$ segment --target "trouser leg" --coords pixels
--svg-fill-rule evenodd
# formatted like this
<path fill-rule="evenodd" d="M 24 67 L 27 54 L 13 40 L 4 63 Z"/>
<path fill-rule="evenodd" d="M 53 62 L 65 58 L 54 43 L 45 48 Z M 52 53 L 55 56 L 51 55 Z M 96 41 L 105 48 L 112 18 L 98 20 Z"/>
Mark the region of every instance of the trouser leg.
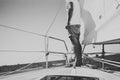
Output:
<path fill-rule="evenodd" d="M 70 37 L 69 37 L 72 43 L 74 48 L 74 52 L 76 57 L 76 66 L 81 66 L 82 64 L 82 49 L 81 45 L 79 41 L 80 31 L 80 25 L 67 25 L 66 28 L 68 31 L 70 35 Z"/>
<path fill-rule="evenodd" d="M 76 66 L 81 66 L 82 64 L 82 49 L 81 45 L 79 41 L 79 37 L 71 36 L 69 37 L 72 43 L 74 48 L 74 52 L 76 57 Z"/>

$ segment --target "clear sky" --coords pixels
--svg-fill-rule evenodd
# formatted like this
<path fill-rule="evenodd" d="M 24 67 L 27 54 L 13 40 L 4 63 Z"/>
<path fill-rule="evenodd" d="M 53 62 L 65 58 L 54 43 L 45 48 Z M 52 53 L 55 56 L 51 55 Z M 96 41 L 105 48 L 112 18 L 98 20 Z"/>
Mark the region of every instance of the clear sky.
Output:
<path fill-rule="evenodd" d="M 48 28 L 52 22 L 53 18 L 55 17 L 56 13 L 61 6 L 61 9 L 51 29 L 50 30 L 48 35 L 63 39 L 67 38 L 67 32 L 64 27 L 65 27 L 66 19 L 65 7 L 65 3 L 64 0 L 0 0 L 0 24 L 17 28 L 24 30 L 42 34 L 45 34 Z M 0 27 L 0 50 L 8 50 L 27 51 L 43 51 L 45 46 L 44 45 L 44 38 L 40 36 L 35 35 L 19 31 Z M 21 52 L 0 52 L 0 65 L 3 64 L 10 64 L 17 63 L 30 62 L 40 57 L 45 54 L 42 53 L 36 52 L 25 52 L 27 53 Z M 58 41 L 52 40 L 50 40 L 50 44 L 52 41 L 53 43 L 49 45 L 51 46 L 48 48 L 52 51 L 58 51 L 65 52 L 65 48 L 63 43 Z M 43 60 L 44 59 L 40 59 L 39 61 Z M 55 59 L 53 56 L 52 59 Z M 61 46 L 63 47 L 60 47 Z M 63 59 L 63 56 L 62 57 Z"/>
<path fill-rule="evenodd" d="M 9 26 L 20 29 L 37 33 L 41 34 L 45 34 L 47 30 L 55 16 L 59 8 L 61 7 L 61 8 L 57 17 L 52 27 L 49 32 L 49 35 L 52 36 L 62 39 L 66 41 L 70 51 L 71 47 L 71 43 L 69 39 L 68 38 L 68 34 L 66 29 L 65 28 L 66 22 L 67 24 L 67 19 L 65 5 L 65 0 L 0 0 L 0 24 L 4 25 Z M 23 32 L 15 30 L 9 29 L 2 27 L 0 27 L 0 50 L 8 50 L 27 51 L 43 51 L 45 46 L 44 45 L 44 38 L 39 36 Z M 24 63 L 28 62 L 32 62 L 37 59 L 39 59 L 36 61 L 43 61 L 46 59 L 42 56 L 44 56 L 44 53 L 34 52 L 0 52 L 0 65 L 13 64 Z M 114 0 L 109 0 L 109 4 L 105 3 L 107 4 L 104 9 L 103 1 L 105 0 L 86 0 L 85 4 L 85 8 L 87 9 L 91 12 L 96 23 L 103 22 L 98 20 L 99 18 L 100 13 L 101 15 L 102 13 L 103 17 L 107 15 L 107 17 L 111 16 L 112 13 L 113 15 L 114 9 L 113 7 L 117 5 L 116 4 Z M 57 51 L 66 52 L 64 44 L 61 42 L 53 40 L 50 40 L 50 44 L 49 49 L 51 51 Z M 50 55 L 49 60 L 56 59 L 62 59 L 65 57 L 62 55 Z M 108 8 L 112 3 L 114 5 L 110 7 L 110 11 Z M 118 34 L 119 35 L 114 38 L 118 38 L 120 34 Z M 98 33 L 99 35 L 103 35 L 104 34 Z M 107 32 L 109 32 L 113 29 L 112 28 L 111 26 L 111 30 Z M 106 36 L 108 36 L 107 33 L 105 37 L 107 40 Z M 97 37 L 100 38 L 101 40 L 104 38 Z M 109 38 L 110 39 L 112 37 L 109 37 Z M 100 52 L 100 47 L 99 50 Z M 87 50 L 88 51 L 91 49 Z M 118 33 L 118 29 L 117 32 Z"/>

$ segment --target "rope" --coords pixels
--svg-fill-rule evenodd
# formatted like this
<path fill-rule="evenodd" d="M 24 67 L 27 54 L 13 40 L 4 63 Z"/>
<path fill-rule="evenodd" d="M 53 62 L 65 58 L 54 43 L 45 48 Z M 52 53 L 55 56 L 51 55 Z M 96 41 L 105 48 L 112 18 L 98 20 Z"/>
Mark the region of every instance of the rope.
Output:
<path fill-rule="evenodd" d="M 27 33 L 33 34 L 36 35 L 45 37 L 46 36 L 38 33 L 33 32 L 20 29 L 12 27 L 5 25 L 0 24 L 0 27 L 2 27 L 11 29 L 24 32 Z"/>
<path fill-rule="evenodd" d="M 58 9 L 58 11 L 57 11 L 55 16 L 52 21 L 49 27 L 48 26 L 48 30 L 47 30 L 45 35 L 47 35 L 49 31 L 53 25 L 59 13 L 62 8 L 62 4 Z M 60 0 L 60 1 L 61 1 L 62 0 Z"/>
<path fill-rule="evenodd" d="M 28 33 L 39 36 L 46 37 L 57 40 L 65 42 L 64 41 L 64 40 L 50 36 L 48 36 L 41 34 L 33 32 L 20 29 L 12 27 L 5 25 L 0 24 L 0 27 L 2 27 L 15 30 L 23 32 Z"/>
<path fill-rule="evenodd" d="M 44 53 L 46 51 L 24 51 L 12 50 L 0 50 L 0 52 L 30 52 L 28 53 L 33 52 L 40 52 L 38 53 L 43 52 Z M 62 52 L 60 52 L 48 51 L 49 53 L 58 54 L 66 54 L 68 53 Z"/>
<path fill-rule="evenodd" d="M 42 57 L 43 59 L 43 56 L 41 56 L 41 57 L 35 60 L 31 63 L 30 63 L 27 65 L 18 69 L 14 71 L 9 72 L 2 75 L 3 76 L 5 76 L 13 73 L 18 72 L 28 67 L 34 63 L 34 62 L 38 60 Z"/>
<path fill-rule="evenodd" d="M 103 13 L 105 16 L 106 10 L 105 6 L 106 8 L 106 4 L 105 0 L 103 0 L 103 9 L 104 11 Z"/>
<path fill-rule="evenodd" d="M 86 45 L 87 44 L 84 44 L 82 52 L 83 53 L 85 49 Z"/>
<path fill-rule="evenodd" d="M 30 66 L 36 61 L 39 60 L 39 59 L 44 57 L 44 55 L 37 59 L 32 62 L 32 63 L 29 63 L 28 65 L 24 66 L 14 71 L 9 72 L 2 75 L 2 76 L 6 76 L 6 75 L 12 74 L 18 72 Z M 52 51 L 49 51 L 49 52 L 54 54 L 54 53 L 58 53 L 58 54 L 67 54 L 62 52 L 52 52 Z M 12 51 L 12 52 L 15 51 L 15 52 L 30 52 L 30 51 L 16 51 L 16 50 L 8 50 L 8 51 Z M 45 51 L 31 51 L 31 52 L 45 52 Z M 3 50 L 4 51 L 4 50 Z M 7 50 L 6 51 L 7 51 Z"/>
<path fill-rule="evenodd" d="M 24 51 L 12 50 L 0 50 L 0 52 L 44 52 L 42 51 Z"/>
<path fill-rule="evenodd" d="M 21 68 L 16 70 L 17 71 L 23 70 L 24 69 L 28 67 L 34 63 L 36 61 L 40 59 L 41 58 L 39 58 L 35 60 L 31 63 Z M 43 56 L 42 57 L 43 59 Z"/>
<path fill-rule="evenodd" d="M 40 36 L 47 37 L 49 36 L 46 36 L 53 25 L 55 21 L 57 16 L 58 16 L 59 13 L 61 8 L 63 7 L 61 6 L 58 10 L 54 18 L 53 19 L 53 20 L 48 29 L 46 33 L 46 35 L 39 34 L 34 32 L 24 30 L 16 28 L 15 28 L 8 26 L 0 24 L 0 27 L 3 27 L 16 30 L 24 32 L 29 33 Z M 4 74 L 4 76 L 10 74 L 15 73 L 13 72 L 17 72 L 28 67 L 34 63 L 35 61 L 39 59 L 39 58 L 35 60 L 31 63 L 21 68 L 11 72 Z M 18 52 L 34 52 L 32 51 L 23 51 L 9 50 L 0 50 L 4 52 L 6 51 L 11 52 L 11 51 Z M 57 38 L 52 37 L 48 37 L 50 38 L 62 41 L 65 43 L 65 41 Z M 68 50 L 67 47 L 66 49 Z M 35 51 L 38 52 L 40 51 Z M 66 47 L 66 44 L 65 45 Z"/>

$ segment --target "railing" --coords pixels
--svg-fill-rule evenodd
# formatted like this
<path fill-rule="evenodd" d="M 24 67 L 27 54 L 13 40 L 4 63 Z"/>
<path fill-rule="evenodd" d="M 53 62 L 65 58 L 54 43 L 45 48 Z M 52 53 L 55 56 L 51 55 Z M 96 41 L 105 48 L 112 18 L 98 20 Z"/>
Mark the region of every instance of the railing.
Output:
<path fill-rule="evenodd" d="M 65 41 L 61 39 L 49 36 L 44 36 L 45 38 L 45 47 L 46 59 L 46 68 L 48 68 L 48 56 L 50 52 L 48 51 L 48 47 L 49 43 L 48 42 L 49 38 L 63 42 L 65 46 L 66 50 L 67 53 L 62 53 L 65 55 L 66 59 L 66 65 L 68 63 L 67 59 L 67 55 L 68 51 L 67 45 Z"/>
<path fill-rule="evenodd" d="M 95 61 L 100 62 L 102 65 L 102 69 L 106 68 L 105 67 L 105 63 L 106 64 L 116 67 L 120 68 L 120 62 L 108 60 L 106 59 L 95 58 L 89 57 L 85 55 L 83 56 L 86 58 L 91 59 Z"/>

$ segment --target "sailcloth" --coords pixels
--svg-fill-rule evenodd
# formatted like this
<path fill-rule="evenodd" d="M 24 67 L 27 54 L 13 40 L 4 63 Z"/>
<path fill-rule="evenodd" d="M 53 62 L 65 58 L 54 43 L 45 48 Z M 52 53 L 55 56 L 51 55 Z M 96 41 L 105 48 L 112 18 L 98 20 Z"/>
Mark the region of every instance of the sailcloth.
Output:
<path fill-rule="evenodd" d="M 116 8 L 118 4 L 117 5 L 116 0 L 80 0 L 81 16 L 82 20 L 84 24 L 83 27 L 84 25 L 84 35 L 83 44 L 87 44 L 95 42 L 99 42 L 109 40 L 120 38 L 120 21 L 119 23 L 120 19 L 120 8 Z"/>

